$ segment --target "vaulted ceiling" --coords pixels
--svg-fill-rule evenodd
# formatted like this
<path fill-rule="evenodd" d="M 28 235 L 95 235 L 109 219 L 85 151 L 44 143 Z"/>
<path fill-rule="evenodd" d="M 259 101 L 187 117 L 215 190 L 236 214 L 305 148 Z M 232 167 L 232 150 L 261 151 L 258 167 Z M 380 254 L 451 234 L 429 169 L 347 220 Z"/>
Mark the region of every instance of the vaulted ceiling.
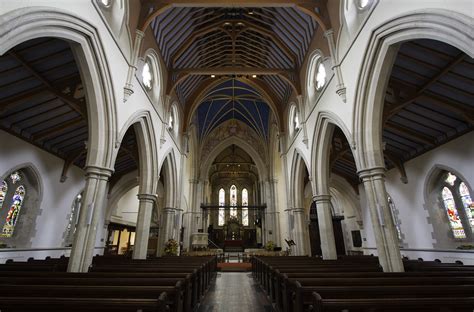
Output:
<path fill-rule="evenodd" d="M 213 83 L 210 75 L 220 78 L 243 78 L 250 79 L 272 97 L 279 112 L 284 110 L 293 91 L 299 89 L 299 71 L 318 26 L 317 22 L 310 16 L 293 6 L 253 7 L 228 6 L 223 3 L 223 7 L 210 6 L 200 7 L 190 4 L 174 4 L 170 1 L 170 6 L 152 20 L 150 24 L 161 54 L 170 74 L 169 84 L 175 92 L 185 111 L 192 105 L 197 93 Z M 153 12 L 154 5 L 158 6 L 163 1 L 148 1 Z M 260 124 L 252 127 L 259 128 Z"/>
<path fill-rule="evenodd" d="M 251 128 L 260 137 L 264 140 L 268 138 L 270 111 L 269 107 L 255 89 L 248 85 L 235 79 L 230 79 L 218 85 L 210 91 L 200 104 L 197 110 L 196 116 L 200 139 L 202 139 L 220 124 L 228 120 L 233 119 L 240 120 Z"/>

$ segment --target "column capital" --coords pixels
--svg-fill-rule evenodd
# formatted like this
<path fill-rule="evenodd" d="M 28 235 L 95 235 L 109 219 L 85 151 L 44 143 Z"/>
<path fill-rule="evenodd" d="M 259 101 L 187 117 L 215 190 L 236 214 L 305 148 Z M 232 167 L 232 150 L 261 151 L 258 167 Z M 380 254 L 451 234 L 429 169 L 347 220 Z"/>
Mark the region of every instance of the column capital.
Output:
<path fill-rule="evenodd" d="M 297 207 L 295 207 L 290 210 L 293 211 L 295 213 L 304 213 L 305 209 L 303 208 Z"/>
<path fill-rule="evenodd" d="M 333 29 L 329 29 L 324 32 L 324 37 L 329 38 L 329 37 L 333 37 L 334 33 L 334 30 Z"/>
<path fill-rule="evenodd" d="M 178 208 L 170 207 L 165 207 L 163 208 L 164 212 L 169 213 L 175 212 L 177 209 Z"/>
<path fill-rule="evenodd" d="M 136 29 L 136 32 L 135 30 L 137 38 L 140 38 L 140 40 L 145 36 L 145 32 L 142 31 L 138 29 Z"/>
<path fill-rule="evenodd" d="M 315 195 L 312 197 L 313 201 L 317 203 L 320 202 L 329 202 L 331 198 L 331 195 L 327 194 L 318 194 L 320 195 Z"/>
<path fill-rule="evenodd" d="M 357 172 L 359 176 L 362 180 L 366 180 L 375 177 L 383 177 L 385 174 L 386 169 L 382 166 L 377 166 L 375 167 L 362 169 Z"/>
<path fill-rule="evenodd" d="M 87 178 L 93 178 L 107 180 L 111 177 L 114 172 L 114 169 L 110 168 L 92 165 L 87 165 L 85 168 L 86 174 L 85 174 Z"/>
<path fill-rule="evenodd" d="M 155 194 L 147 194 L 143 193 L 141 194 L 137 194 L 138 199 L 141 201 L 150 201 L 154 203 L 157 201 L 157 195 Z"/>

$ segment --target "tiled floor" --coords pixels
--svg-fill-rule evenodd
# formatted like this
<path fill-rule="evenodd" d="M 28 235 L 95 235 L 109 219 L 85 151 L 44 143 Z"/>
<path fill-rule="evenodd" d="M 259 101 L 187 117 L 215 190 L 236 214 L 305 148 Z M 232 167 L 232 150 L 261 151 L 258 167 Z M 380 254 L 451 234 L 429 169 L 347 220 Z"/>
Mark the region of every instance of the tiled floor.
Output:
<path fill-rule="evenodd" d="M 272 310 L 270 303 L 261 289 L 255 282 L 250 273 L 230 272 L 218 273 L 216 280 L 214 281 L 206 295 L 198 311 L 199 312 L 271 312 Z"/>

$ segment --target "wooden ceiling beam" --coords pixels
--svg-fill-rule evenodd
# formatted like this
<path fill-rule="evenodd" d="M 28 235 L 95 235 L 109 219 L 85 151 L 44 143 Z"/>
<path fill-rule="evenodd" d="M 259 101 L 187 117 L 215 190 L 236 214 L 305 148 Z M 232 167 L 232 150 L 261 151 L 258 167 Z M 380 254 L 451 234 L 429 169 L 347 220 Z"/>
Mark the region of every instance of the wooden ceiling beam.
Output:
<path fill-rule="evenodd" d="M 7 53 L 14 58 L 21 64 L 34 76 L 45 85 L 46 89 L 52 93 L 67 104 L 74 110 L 84 117 L 87 117 L 85 112 L 83 108 L 83 103 L 74 98 L 70 96 L 66 95 L 56 88 L 40 74 L 37 70 L 32 67 L 19 55 L 12 51 Z"/>
<path fill-rule="evenodd" d="M 474 109 L 466 104 L 444 96 L 441 96 L 429 91 L 426 91 L 418 97 L 419 99 L 424 98 L 428 100 L 432 103 L 438 106 L 456 113 L 469 123 L 472 124 L 474 123 Z M 415 92 L 416 88 L 415 88 L 410 84 L 401 80 L 392 77 L 390 83 Z M 384 122 L 387 122 L 388 118 L 386 120 L 384 116 Z"/>
<path fill-rule="evenodd" d="M 48 137 L 55 136 L 60 133 L 64 131 L 64 130 L 78 125 L 85 120 L 81 117 L 78 117 L 54 127 L 51 128 L 47 128 L 39 132 L 33 134 L 32 137 L 33 140 L 41 140 Z"/>
<path fill-rule="evenodd" d="M 289 73 L 294 73 L 291 71 L 286 69 L 264 68 L 252 68 L 244 67 L 246 68 L 238 67 L 217 67 L 215 68 L 186 68 L 174 70 L 173 74 L 174 73 L 178 74 L 201 75 L 209 75 L 213 74 L 217 76 L 224 75 L 253 75 L 251 74 L 260 75 L 273 75 Z"/>
<path fill-rule="evenodd" d="M 385 124 L 384 128 L 395 131 L 402 134 L 407 136 L 419 142 L 429 145 L 435 145 L 436 141 L 435 138 L 430 137 L 422 133 L 405 127 L 390 121 Z"/>
<path fill-rule="evenodd" d="M 39 94 L 43 93 L 47 91 L 44 87 L 36 87 L 38 88 L 30 89 L 25 91 L 6 98 L 1 101 L 0 102 L 0 114 L 2 114 L 6 111 L 22 101 L 27 100 Z"/>
<path fill-rule="evenodd" d="M 428 89 L 455 66 L 462 62 L 465 58 L 466 54 L 462 53 L 456 57 L 443 68 L 434 76 L 421 87 L 417 89 L 415 93 L 411 95 L 408 99 L 404 100 L 396 105 L 395 107 L 390 107 L 388 112 L 384 113 L 384 118 L 385 122 L 393 116 L 405 108 L 405 107 L 421 97 Z"/>

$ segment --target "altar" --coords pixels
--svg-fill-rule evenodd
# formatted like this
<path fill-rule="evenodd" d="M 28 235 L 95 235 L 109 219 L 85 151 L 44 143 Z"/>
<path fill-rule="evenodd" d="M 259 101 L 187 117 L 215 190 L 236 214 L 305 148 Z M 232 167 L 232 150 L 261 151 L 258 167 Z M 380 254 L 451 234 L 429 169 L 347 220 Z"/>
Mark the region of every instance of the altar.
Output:
<path fill-rule="evenodd" d="M 244 244 L 243 240 L 225 240 L 224 243 L 224 251 L 229 252 L 243 252 L 244 248 Z"/>

